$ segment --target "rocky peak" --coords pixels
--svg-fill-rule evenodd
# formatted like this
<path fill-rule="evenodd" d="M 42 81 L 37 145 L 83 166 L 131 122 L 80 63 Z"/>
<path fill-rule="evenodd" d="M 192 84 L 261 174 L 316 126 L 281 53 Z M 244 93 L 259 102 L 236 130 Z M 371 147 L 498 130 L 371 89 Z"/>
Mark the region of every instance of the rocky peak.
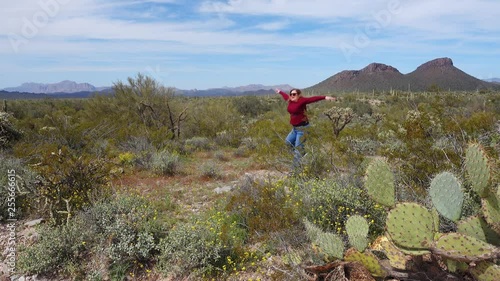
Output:
<path fill-rule="evenodd" d="M 391 66 L 379 63 L 372 63 L 370 64 L 361 70 L 361 72 L 368 73 L 382 72 L 386 72 L 399 73 L 399 71 L 395 68 Z"/>
<path fill-rule="evenodd" d="M 416 69 L 418 70 L 422 70 L 434 68 L 444 68 L 453 66 L 453 62 L 450 58 L 444 57 L 446 58 L 440 58 L 432 60 L 423 64 Z"/>

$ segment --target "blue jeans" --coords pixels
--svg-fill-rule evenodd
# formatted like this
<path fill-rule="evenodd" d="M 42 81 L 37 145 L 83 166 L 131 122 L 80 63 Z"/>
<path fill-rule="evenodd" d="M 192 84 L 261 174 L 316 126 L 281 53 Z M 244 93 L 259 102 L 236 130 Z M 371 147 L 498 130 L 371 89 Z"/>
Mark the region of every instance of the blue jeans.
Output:
<path fill-rule="evenodd" d="M 300 160 L 305 153 L 304 146 L 304 142 L 306 141 L 307 131 L 310 125 L 308 124 L 309 125 L 301 126 L 294 126 L 291 131 L 286 138 L 286 142 L 293 150 L 294 159 L 293 160 L 293 167 L 297 169 L 300 165 Z"/>

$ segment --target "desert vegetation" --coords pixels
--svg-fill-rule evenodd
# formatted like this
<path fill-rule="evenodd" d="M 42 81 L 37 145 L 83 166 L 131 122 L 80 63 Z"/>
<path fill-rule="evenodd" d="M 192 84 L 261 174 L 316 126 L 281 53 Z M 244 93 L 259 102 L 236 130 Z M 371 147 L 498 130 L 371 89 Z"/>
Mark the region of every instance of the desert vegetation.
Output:
<path fill-rule="evenodd" d="M 20 221 L 43 218 L 44 222 L 36 227 L 37 237 L 18 243 L 16 270 L 18 274 L 46 276 L 76 280 L 276 280 L 383 280 L 390 277 L 402 280 L 424 280 L 433 274 L 434 280 L 499 280 L 499 214 L 500 92 L 403 92 L 339 93 L 337 103 L 315 103 L 307 108 L 313 124 L 300 171 L 291 173 L 292 155 L 283 141 L 290 128 L 286 106 L 280 96 L 190 97 L 178 95 L 151 78 L 140 75 L 114 84 L 114 95 L 81 99 L 9 100 L 0 114 L 1 218 L 4 223 L 9 219 L 9 171 L 16 171 L 15 216 Z M 401 221 L 413 226 L 417 237 L 401 235 Z M 449 250 L 447 240 L 461 240 L 465 248 Z M 480 250 L 468 244 L 481 244 Z"/>

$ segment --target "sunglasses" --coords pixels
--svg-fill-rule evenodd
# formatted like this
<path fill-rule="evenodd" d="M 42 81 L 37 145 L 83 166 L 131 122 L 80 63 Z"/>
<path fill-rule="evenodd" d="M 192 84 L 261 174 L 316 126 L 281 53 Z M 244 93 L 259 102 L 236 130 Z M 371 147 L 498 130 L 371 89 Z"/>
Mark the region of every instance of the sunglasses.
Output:
<path fill-rule="evenodd" d="M 293 93 L 291 93 L 290 96 L 297 96 L 299 94 Z"/>

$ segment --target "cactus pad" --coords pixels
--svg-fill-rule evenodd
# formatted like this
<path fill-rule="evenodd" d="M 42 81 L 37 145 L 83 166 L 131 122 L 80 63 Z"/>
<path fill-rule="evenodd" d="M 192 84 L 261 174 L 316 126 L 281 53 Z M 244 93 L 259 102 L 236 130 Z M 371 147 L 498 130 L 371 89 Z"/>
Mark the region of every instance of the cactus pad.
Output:
<path fill-rule="evenodd" d="M 461 188 L 461 185 L 457 178 L 451 173 L 447 172 L 444 172 L 437 175 L 431 182 L 429 193 L 432 200 L 433 204 L 440 214 L 446 218 L 453 221 L 457 221 L 460 217 L 463 203 L 464 199 L 464 195 Z"/>
<path fill-rule="evenodd" d="M 403 203 L 398 205 L 388 213 L 386 223 L 387 231 L 396 245 L 412 250 L 426 250 L 432 244 L 434 235 L 434 223 L 432 214 L 424 207 L 415 203 Z"/>
<path fill-rule="evenodd" d="M 368 193 L 373 200 L 382 205 L 390 207 L 394 206 L 395 202 L 395 195 L 394 176 L 390 169 L 389 165 L 385 161 L 381 160 L 375 160 L 370 163 L 367 169 L 365 179 L 365 185 L 367 189 Z"/>
<path fill-rule="evenodd" d="M 455 273 L 456 272 L 465 272 L 468 268 L 469 267 L 467 263 L 462 262 L 450 259 L 445 259 L 444 261 L 448 271 Z"/>
<path fill-rule="evenodd" d="M 477 216 L 473 216 L 468 218 L 457 223 L 457 232 L 466 235 L 470 236 L 494 245 L 499 246 L 500 244 L 500 235 L 498 234 L 489 227 L 485 220 Z"/>
<path fill-rule="evenodd" d="M 500 280 L 500 266 L 490 262 L 485 261 L 478 264 L 470 270 L 471 274 L 479 281 L 496 281 Z"/>
<path fill-rule="evenodd" d="M 483 198 L 486 196 L 486 192 L 489 185 L 490 179 L 490 169 L 486 155 L 484 151 L 480 145 L 476 143 L 470 143 L 466 151 L 465 162 L 465 166 L 467 173 L 469 181 L 471 185 L 475 192 Z"/>
<path fill-rule="evenodd" d="M 344 245 L 342 239 L 338 235 L 331 233 L 325 232 L 321 232 L 323 233 L 319 233 L 315 240 L 314 239 L 313 243 L 325 256 L 325 260 L 329 261 L 333 258 L 342 259 L 344 250 Z"/>
<path fill-rule="evenodd" d="M 475 262 L 493 258 L 497 256 L 500 252 L 500 249 L 492 245 L 472 237 L 457 233 L 448 233 L 441 236 L 434 244 L 431 248 L 432 252 L 441 256 L 459 261 L 468 262 Z"/>
<path fill-rule="evenodd" d="M 304 219 L 303 222 L 306 229 L 306 234 L 310 241 L 315 241 L 320 233 L 324 232 L 318 227 L 306 219 Z"/>
<path fill-rule="evenodd" d="M 372 252 L 368 251 L 361 253 L 352 247 L 351 249 L 347 250 L 344 259 L 345 261 L 354 262 L 358 262 L 364 265 L 373 276 L 378 277 L 386 277 L 387 273 L 380 264 L 378 259 Z"/>
<path fill-rule="evenodd" d="M 500 234 L 500 201 L 497 197 L 492 194 L 486 198 L 482 198 L 482 211 L 484 215 L 485 220 L 486 220 L 493 230 Z"/>
<path fill-rule="evenodd" d="M 346 231 L 348 235 L 350 245 L 354 247 L 361 252 L 365 250 L 369 242 L 367 238 L 369 230 L 369 225 L 365 218 L 358 215 L 354 215 L 349 218 L 346 223 Z"/>
<path fill-rule="evenodd" d="M 385 236 L 379 236 L 372 244 L 371 249 L 383 252 L 389 260 L 391 266 L 397 269 L 406 270 L 406 264 L 408 260 L 406 255 L 401 251 Z"/>

